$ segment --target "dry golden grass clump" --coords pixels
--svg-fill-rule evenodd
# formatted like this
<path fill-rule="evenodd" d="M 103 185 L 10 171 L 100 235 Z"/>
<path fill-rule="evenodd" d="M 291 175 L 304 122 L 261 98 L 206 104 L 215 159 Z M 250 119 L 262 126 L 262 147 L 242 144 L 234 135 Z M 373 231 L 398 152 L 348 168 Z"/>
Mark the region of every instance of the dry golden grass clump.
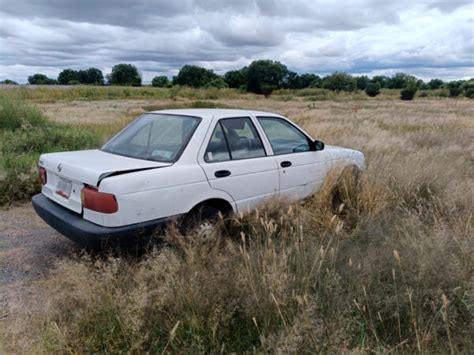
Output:
<path fill-rule="evenodd" d="M 85 256 L 62 259 L 49 277 L 38 284 L 36 293 L 19 301 L 2 333 L 5 352 L 168 352 L 185 353 L 250 352 L 339 353 L 343 352 L 446 353 L 472 353 L 474 346 L 474 221 L 473 217 L 474 195 L 474 106 L 467 100 L 418 101 L 407 103 L 377 100 L 340 102 L 328 101 L 315 105 L 302 101 L 283 102 L 271 100 L 218 100 L 220 104 L 281 112 L 299 123 L 309 132 L 328 143 L 356 148 L 366 152 L 368 170 L 361 175 L 345 170 L 343 174 L 331 173 L 321 192 L 301 204 L 287 206 L 271 203 L 250 214 L 219 221 L 210 235 L 200 239 L 196 231 L 184 236 L 174 227 L 165 234 L 165 244 L 137 258 L 131 255 Z"/>

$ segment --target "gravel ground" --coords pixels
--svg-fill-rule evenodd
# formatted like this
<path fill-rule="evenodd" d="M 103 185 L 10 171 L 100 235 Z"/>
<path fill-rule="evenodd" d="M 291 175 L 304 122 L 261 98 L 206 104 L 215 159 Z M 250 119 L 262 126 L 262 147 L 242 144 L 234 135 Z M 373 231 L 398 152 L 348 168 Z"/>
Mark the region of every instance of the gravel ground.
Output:
<path fill-rule="evenodd" d="M 30 202 L 4 210 L 0 209 L 0 319 L 7 317 L 10 302 L 25 294 L 34 291 L 35 282 L 46 276 L 56 262 L 64 258 L 68 258 L 80 252 L 80 248 L 66 238 L 55 231 L 40 219 L 33 210 Z"/>

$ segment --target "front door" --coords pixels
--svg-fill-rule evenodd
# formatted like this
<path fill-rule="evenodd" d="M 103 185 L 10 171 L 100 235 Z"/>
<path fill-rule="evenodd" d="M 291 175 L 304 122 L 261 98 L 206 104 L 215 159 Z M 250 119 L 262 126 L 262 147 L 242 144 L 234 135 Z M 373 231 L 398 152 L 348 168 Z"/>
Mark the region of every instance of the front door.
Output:
<path fill-rule="evenodd" d="M 222 118 L 216 124 L 211 136 L 205 149 L 203 158 L 200 163 L 212 188 L 222 190 L 231 195 L 239 211 L 247 212 L 261 203 L 278 195 L 279 181 L 278 165 L 273 157 L 267 155 L 260 137 L 250 117 Z"/>
<path fill-rule="evenodd" d="M 274 117 L 257 117 L 272 147 L 277 164 L 279 168 L 280 184 L 279 183 L 280 198 L 291 201 L 300 200 L 310 195 L 319 189 L 323 182 L 326 176 L 327 170 L 326 162 L 328 157 L 326 151 L 311 151 L 311 139 L 288 121 L 282 118 Z"/>

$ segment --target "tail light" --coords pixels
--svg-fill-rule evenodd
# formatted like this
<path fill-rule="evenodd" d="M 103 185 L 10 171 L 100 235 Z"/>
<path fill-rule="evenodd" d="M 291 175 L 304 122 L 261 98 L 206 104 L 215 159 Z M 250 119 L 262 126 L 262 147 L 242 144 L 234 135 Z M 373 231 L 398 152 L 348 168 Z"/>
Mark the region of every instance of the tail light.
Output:
<path fill-rule="evenodd" d="M 41 167 L 39 167 L 38 176 L 39 174 L 39 179 L 42 185 L 46 185 L 47 181 L 47 173 L 45 168 Z"/>
<path fill-rule="evenodd" d="M 116 198 L 113 194 L 104 193 L 100 192 L 96 189 L 91 187 L 84 187 L 81 192 L 81 199 L 83 207 L 94 211 L 109 214 L 114 213 L 118 211 L 118 206 Z"/>

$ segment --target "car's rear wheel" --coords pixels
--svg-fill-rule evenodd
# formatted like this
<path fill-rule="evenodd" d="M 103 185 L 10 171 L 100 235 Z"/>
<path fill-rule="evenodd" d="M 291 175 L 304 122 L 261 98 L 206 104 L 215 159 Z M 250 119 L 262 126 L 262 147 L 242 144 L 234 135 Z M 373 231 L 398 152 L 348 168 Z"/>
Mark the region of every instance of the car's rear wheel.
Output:
<path fill-rule="evenodd" d="M 195 232 L 196 235 L 203 238 L 208 237 L 212 234 L 215 226 L 214 226 L 218 219 L 225 214 L 225 211 L 221 211 L 218 207 L 212 205 L 208 205 L 204 204 L 196 207 L 191 211 L 188 214 L 185 218 L 183 226 L 185 233 Z"/>

